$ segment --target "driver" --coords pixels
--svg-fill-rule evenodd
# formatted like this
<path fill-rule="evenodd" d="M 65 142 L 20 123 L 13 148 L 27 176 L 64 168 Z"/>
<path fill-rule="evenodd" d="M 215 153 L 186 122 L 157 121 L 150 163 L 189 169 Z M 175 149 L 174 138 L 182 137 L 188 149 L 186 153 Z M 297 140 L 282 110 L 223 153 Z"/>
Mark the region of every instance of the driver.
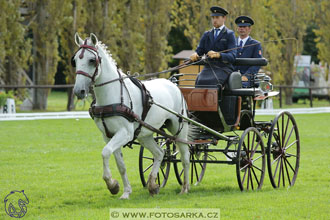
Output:
<path fill-rule="evenodd" d="M 218 6 L 214 6 L 210 8 L 211 12 L 212 21 L 213 27 L 212 29 L 204 33 L 196 50 L 196 52 L 191 55 L 190 58 L 193 62 L 198 60 L 200 56 L 205 54 L 212 59 L 207 59 L 204 67 L 202 71 L 198 75 L 195 84 L 196 87 L 213 87 L 217 88 L 220 84 L 222 87 L 227 80 L 231 72 L 233 72 L 233 64 L 235 60 L 236 56 L 236 50 L 235 35 L 233 31 L 227 28 L 224 24 L 228 13 L 225 9 Z"/>

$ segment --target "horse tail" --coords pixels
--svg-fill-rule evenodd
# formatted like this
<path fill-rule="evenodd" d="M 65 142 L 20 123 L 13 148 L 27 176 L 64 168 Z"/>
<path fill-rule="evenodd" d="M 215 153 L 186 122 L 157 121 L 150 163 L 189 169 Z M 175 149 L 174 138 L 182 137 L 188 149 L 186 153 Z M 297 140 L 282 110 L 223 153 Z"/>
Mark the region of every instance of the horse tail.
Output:
<path fill-rule="evenodd" d="M 194 141 L 200 137 L 202 133 L 202 129 L 196 125 L 192 124 L 193 123 L 188 123 L 188 140 L 190 141 Z M 195 121 L 200 121 L 197 118 L 190 114 L 189 117 L 190 118 Z"/>

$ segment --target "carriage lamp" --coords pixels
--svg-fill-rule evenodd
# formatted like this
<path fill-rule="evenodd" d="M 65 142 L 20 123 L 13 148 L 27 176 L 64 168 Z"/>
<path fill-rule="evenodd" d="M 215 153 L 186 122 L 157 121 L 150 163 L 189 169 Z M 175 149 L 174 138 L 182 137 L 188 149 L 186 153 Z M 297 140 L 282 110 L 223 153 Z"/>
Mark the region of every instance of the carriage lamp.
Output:
<path fill-rule="evenodd" d="M 273 90 L 273 85 L 269 82 L 265 81 L 261 81 L 259 86 L 261 90 L 263 93 L 267 93 Z"/>

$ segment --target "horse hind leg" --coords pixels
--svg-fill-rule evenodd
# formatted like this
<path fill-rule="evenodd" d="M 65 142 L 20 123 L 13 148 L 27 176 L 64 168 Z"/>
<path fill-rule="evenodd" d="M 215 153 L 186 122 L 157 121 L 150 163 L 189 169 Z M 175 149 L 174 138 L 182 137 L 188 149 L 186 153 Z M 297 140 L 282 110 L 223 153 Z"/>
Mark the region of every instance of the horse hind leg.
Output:
<path fill-rule="evenodd" d="M 189 180 L 190 157 L 189 146 L 186 144 L 181 143 L 177 143 L 178 148 L 181 155 L 181 160 L 184 172 L 184 179 L 181 191 L 181 194 L 188 193 L 189 189 L 190 189 Z"/>
<path fill-rule="evenodd" d="M 181 155 L 181 161 L 183 166 L 184 174 L 184 179 L 181 191 L 180 194 L 188 193 L 190 186 L 189 182 L 190 156 L 189 148 L 188 144 L 177 142 L 177 144 L 179 151 Z M 167 124 L 168 129 L 174 136 L 178 131 L 181 125 L 182 126 L 183 126 L 179 133 L 177 135 L 178 138 L 182 140 L 188 140 L 188 124 L 184 122 L 183 123 L 185 124 L 180 125 L 179 121 L 174 119 Z"/>
<path fill-rule="evenodd" d="M 146 136 L 148 137 L 139 138 L 139 140 L 140 144 L 151 152 L 154 158 L 153 166 L 148 179 L 148 184 L 147 182 L 149 192 L 152 196 L 159 193 L 159 190 L 160 186 L 156 183 L 157 175 L 159 171 L 160 166 L 163 159 L 164 153 L 163 151 L 158 145 L 154 139 L 153 136 Z"/>

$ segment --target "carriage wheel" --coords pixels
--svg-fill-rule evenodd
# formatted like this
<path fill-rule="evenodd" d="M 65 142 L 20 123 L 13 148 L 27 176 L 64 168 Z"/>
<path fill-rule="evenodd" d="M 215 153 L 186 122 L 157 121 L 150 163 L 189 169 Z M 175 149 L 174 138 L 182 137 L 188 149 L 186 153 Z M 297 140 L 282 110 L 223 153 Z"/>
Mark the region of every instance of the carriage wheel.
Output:
<path fill-rule="evenodd" d="M 241 190 L 252 190 L 261 189 L 263 183 L 265 172 L 266 156 L 264 145 L 262 139 L 262 137 L 257 129 L 253 127 L 250 127 L 245 130 L 242 135 L 238 147 L 237 154 L 236 171 L 238 183 Z"/>
<path fill-rule="evenodd" d="M 170 145 L 166 140 L 166 138 L 162 137 L 158 136 L 160 137 L 155 137 L 155 140 L 159 146 L 163 149 L 165 153 L 158 173 L 156 182 L 160 187 L 164 187 L 165 186 L 169 176 L 170 168 L 170 163 L 168 159 L 168 155 L 170 154 Z M 153 156 L 149 150 L 145 150 L 141 145 L 139 157 L 139 167 L 140 177 L 143 187 L 147 187 L 147 182 L 149 175 L 154 163 L 154 159 Z"/>
<path fill-rule="evenodd" d="M 190 184 L 198 185 L 202 180 L 205 173 L 206 168 L 206 161 L 208 157 L 208 152 L 203 151 L 208 148 L 208 145 L 204 144 L 199 144 L 201 145 L 189 145 L 190 159 Z M 174 162 L 174 169 L 177 180 L 180 185 L 182 185 L 184 176 L 184 172 L 183 167 L 181 161 L 179 162 Z M 173 143 L 173 150 L 175 159 L 181 159 L 180 154 L 178 150 L 176 150 L 176 147 Z M 196 160 L 204 160 L 205 162 L 193 162 Z"/>
<path fill-rule="evenodd" d="M 269 134 L 267 146 L 267 158 L 268 170 L 271 183 L 275 189 L 282 185 L 283 187 L 288 186 L 293 186 L 295 182 L 298 173 L 300 157 L 300 140 L 297 125 L 293 116 L 288 112 L 285 111 L 278 114 L 274 120 Z"/>

